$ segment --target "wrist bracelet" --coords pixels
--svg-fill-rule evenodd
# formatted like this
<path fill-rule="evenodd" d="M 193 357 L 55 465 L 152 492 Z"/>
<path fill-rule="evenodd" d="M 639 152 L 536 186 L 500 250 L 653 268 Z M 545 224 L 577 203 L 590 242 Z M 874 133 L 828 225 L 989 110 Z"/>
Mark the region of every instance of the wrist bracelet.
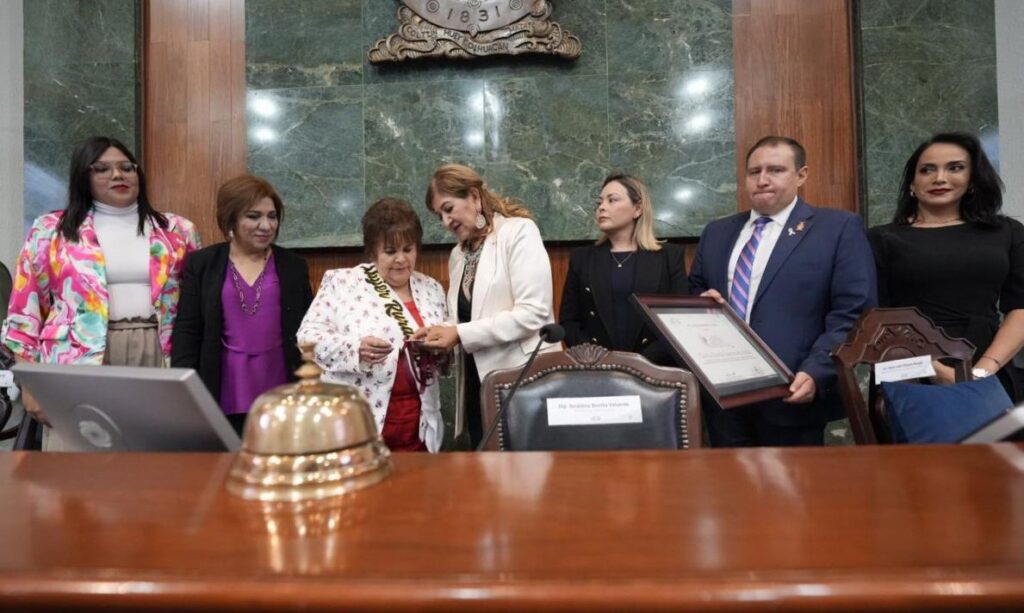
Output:
<path fill-rule="evenodd" d="M 983 355 L 978 359 L 987 358 L 991 360 L 996 363 L 999 368 L 1002 368 L 1003 364 L 1002 362 L 995 358 L 989 355 Z"/>

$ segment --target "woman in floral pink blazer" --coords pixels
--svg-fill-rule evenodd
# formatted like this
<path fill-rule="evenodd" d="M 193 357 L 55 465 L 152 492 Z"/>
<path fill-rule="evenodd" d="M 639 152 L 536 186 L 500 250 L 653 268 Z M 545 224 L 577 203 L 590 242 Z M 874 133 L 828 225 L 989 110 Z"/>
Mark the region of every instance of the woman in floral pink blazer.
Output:
<path fill-rule="evenodd" d="M 20 358 L 26 361 L 65 364 L 100 364 L 104 355 L 108 312 L 103 255 L 92 226 L 92 215 L 88 215 L 80 228 L 79 243 L 69 243 L 56 235 L 56 227 L 64 212 L 54 212 L 37 218 L 19 257 L 7 322 L 5 344 Z M 169 355 L 171 334 L 177 305 L 181 267 L 185 254 L 198 248 L 200 238 L 191 222 L 177 215 L 164 214 L 168 221 L 167 229 L 156 227 L 150 237 L 150 269 L 153 303 L 158 313 L 160 342 L 165 355 Z"/>
<path fill-rule="evenodd" d="M 199 235 L 191 222 L 177 215 L 155 212 L 146 196 L 144 175 L 131 151 L 115 139 L 94 136 L 73 152 L 68 208 L 36 218 L 17 261 L 11 298 L 2 340 L 20 361 L 66 364 L 162 365 L 170 350 L 170 341 L 177 305 L 184 256 L 199 247 Z M 124 322 L 123 340 L 116 348 L 111 341 L 112 324 Z M 25 408 L 37 409 L 29 396 Z"/>

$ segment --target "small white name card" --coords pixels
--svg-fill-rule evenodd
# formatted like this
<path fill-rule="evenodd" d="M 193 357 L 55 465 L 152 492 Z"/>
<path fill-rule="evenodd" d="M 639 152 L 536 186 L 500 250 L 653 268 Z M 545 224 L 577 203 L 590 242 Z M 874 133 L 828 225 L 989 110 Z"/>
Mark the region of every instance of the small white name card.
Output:
<path fill-rule="evenodd" d="M 0 370 L 0 387 L 12 387 L 14 384 L 14 380 L 13 373 L 8 370 Z"/>
<path fill-rule="evenodd" d="M 875 364 L 875 379 L 876 383 L 892 382 L 936 376 L 931 355 L 926 355 L 883 362 Z"/>
<path fill-rule="evenodd" d="M 547 398 L 548 426 L 589 425 L 644 423 L 639 395 L 625 396 L 596 397 L 582 398 Z"/>

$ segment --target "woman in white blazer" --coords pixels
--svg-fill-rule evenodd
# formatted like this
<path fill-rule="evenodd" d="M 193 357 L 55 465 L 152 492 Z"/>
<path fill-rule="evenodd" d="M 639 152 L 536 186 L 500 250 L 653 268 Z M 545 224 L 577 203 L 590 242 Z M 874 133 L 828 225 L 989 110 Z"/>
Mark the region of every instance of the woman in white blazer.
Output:
<path fill-rule="evenodd" d="M 439 451 L 443 432 L 437 377 L 420 368 L 414 351 L 406 348 L 406 341 L 420 328 L 446 322 L 447 311 L 443 289 L 437 281 L 414 270 L 422 239 L 422 227 L 416 213 L 407 202 L 382 198 L 368 209 L 362 220 L 364 244 L 371 262 L 353 268 L 330 270 L 325 274 L 318 292 L 297 334 L 299 343 L 316 342 L 315 360 L 324 371 L 323 380 L 355 385 L 367 396 L 379 433 L 392 451 Z"/>
<path fill-rule="evenodd" d="M 483 426 L 480 409 L 480 383 L 491 371 L 522 366 L 538 342 L 538 332 L 542 326 L 553 322 L 551 266 L 539 230 L 525 207 L 488 190 L 479 174 L 469 167 L 452 164 L 437 168 L 426 193 L 426 206 L 459 241 L 450 254 L 448 304 L 450 325 L 433 325 L 416 333 L 428 348 L 445 351 L 461 344 L 455 433 L 469 430 L 471 444 L 475 447 L 482 437 Z M 556 349 L 556 345 L 546 345 L 544 350 Z"/>

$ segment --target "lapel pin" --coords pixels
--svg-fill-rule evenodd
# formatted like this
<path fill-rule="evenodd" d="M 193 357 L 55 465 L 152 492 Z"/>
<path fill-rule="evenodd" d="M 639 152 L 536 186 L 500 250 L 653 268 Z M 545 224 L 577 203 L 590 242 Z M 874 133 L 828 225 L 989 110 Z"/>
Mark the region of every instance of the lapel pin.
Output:
<path fill-rule="evenodd" d="M 788 235 L 790 236 L 794 236 L 795 234 L 794 230 L 791 226 L 789 229 L 788 227 Z"/>
<path fill-rule="evenodd" d="M 796 232 L 802 232 L 805 228 L 805 221 L 801 221 L 797 224 L 796 228 Z"/>

